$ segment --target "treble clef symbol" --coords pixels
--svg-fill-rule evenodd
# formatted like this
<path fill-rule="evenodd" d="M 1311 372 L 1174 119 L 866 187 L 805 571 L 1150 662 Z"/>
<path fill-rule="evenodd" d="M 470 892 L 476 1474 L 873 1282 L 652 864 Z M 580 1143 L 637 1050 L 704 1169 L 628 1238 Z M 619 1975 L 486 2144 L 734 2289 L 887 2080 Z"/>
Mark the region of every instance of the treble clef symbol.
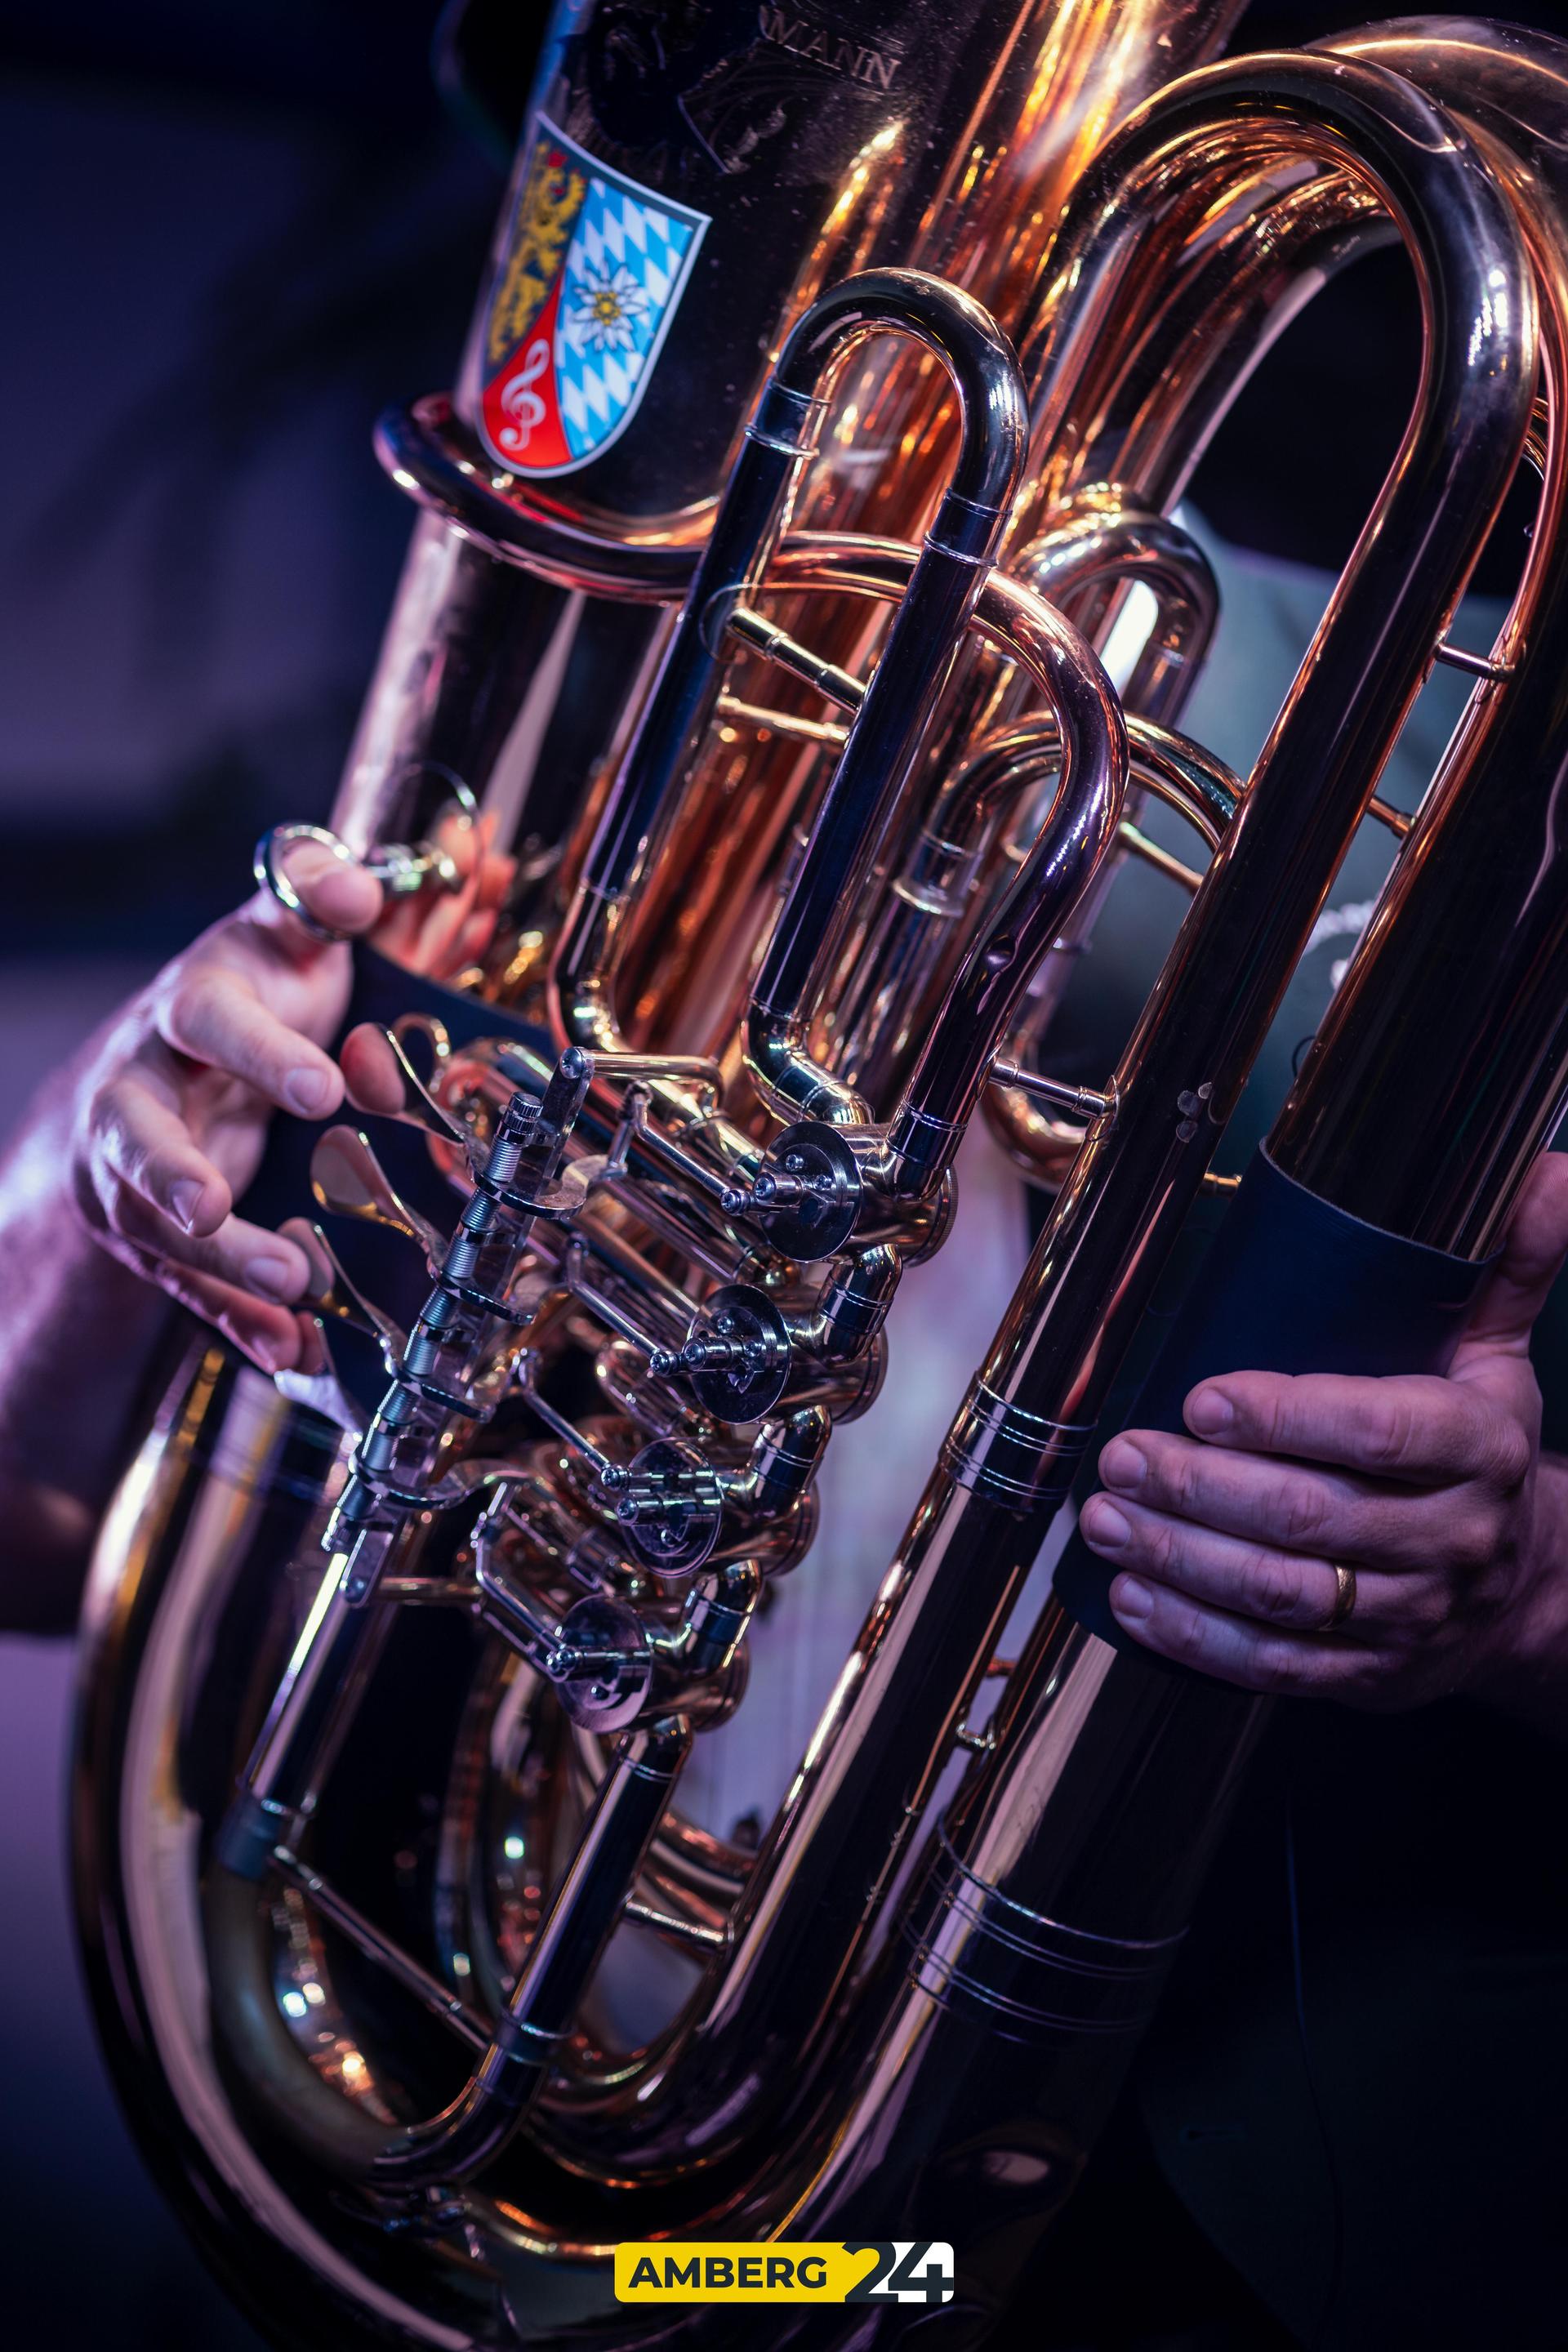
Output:
<path fill-rule="evenodd" d="M 526 451 L 533 429 L 544 420 L 547 413 L 545 401 L 531 388 L 551 363 L 550 339 L 541 335 L 527 347 L 521 370 L 503 383 L 499 395 L 501 409 L 513 422 L 497 434 L 500 446 L 511 454 Z"/>

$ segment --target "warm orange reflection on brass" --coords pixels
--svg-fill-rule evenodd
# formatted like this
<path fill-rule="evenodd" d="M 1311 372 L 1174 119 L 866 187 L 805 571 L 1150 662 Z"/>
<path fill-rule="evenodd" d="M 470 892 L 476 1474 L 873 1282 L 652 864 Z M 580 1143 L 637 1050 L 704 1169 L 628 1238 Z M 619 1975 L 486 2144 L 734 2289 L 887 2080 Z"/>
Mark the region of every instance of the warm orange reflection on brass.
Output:
<path fill-rule="evenodd" d="M 455 1145 L 457 1117 L 477 1140 L 476 1217 L 515 1220 L 499 1301 L 478 1279 L 472 1383 L 460 1393 L 396 1372 L 383 1412 L 429 1428 L 430 1464 L 375 1489 L 358 1451 L 327 1422 L 206 1358 L 178 1392 L 117 1505 L 98 1574 L 79 1871 L 102 2007 L 119 2017 L 132 2084 L 175 2116 L 180 2158 L 210 2203 L 243 2208 L 298 2273 L 395 2341 L 561 2341 L 560 2324 L 631 2352 L 603 2274 L 605 2248 L 634 2235 L 871 2235 L 940 2188 L 978 2342 L 1072 2187 L 1175 1949 L 1259 1721 L 1257 1703 L 1112 1648 L 1049 1600 L 985 1720 L 974 1712 L 1010 1612 L 1522 455 L 1542 469 L 1540 518 L 1509 622 L 1271 1140 L 1285 1171 L 1354 1215 L 1472 1260 L 1486 1249 L 1562 1099 L 1568 862 L 1555 779 L 1568 751 L 1568 51 L 1541 36 L 1405 23 L 1334 47 L 1205 65 L 1238 11 L 1227 0 L 980 0 L 956 33 L 933 5 L 908 9 L 907 75 L 840 110 L 822 101 L 834 162 L 808 216 L 783 203 L 715 221 L 714 264 L 754 277 L 777 352 L 804 317 L 835 355 L 830 405 L 810 471 L 805 382 L 775 382 L 742 443 L 767 356 L 735 351 L 719 317 L 689 320 L 690 447 L 664 446 L 622 475 L 619 503 L 574 478 L 531 483 L 479 459 L 464 393 L 383 428 L 395 477 L 426 507 L 338 812 L 345 838 L 423 838 L 403 817 L 456 740 L 515 887 L 464 986 L 491 1006 L 547 1013 L 555 1034 L 445 1045 L 426 1016 L 405 1116 Z M 821 1448 L 888 1370 L 881 1323 L 903 1269 L 944 1243 L 952 1146 L 987 1098 L 1008 1148 L 1057 1197 L 775 1819 L 747 1838 L 702 1832 L 668 1799 L 693 1732 L 742 1703 L 744 1641 L 761 1596 L 812 1540 Z M 1234 777 L 1175 730 L 1215 621 L 1214 581 L 1171 509 L 1248 370 L 1326 275 L 1376 243 L 1403 241 L 1428 331 L 1423 375 L 1400 450 L 1251 775 Z M 385 1644 L 461 1608 L 495 1637 L 445 1694 L 452 1764 L 440 1798 L 429 1952 L 406 1949 L 418 1856 L 367 1910 L 283 1834 L 313 1835 L 353 1787 L 355 1715 Z M 1152 796 L 1195 828 L 1190 904 L 1119 1066 L 1092 1087 L 1052 1084 L 1042 1043 L 1068 960 Z M 688 1969 L 679 2011 L 645 2047 L 625 2050 L 592 1993 L 605 1934 L 653 1936 Z M 369 1967 L 461 2042 L 447 2070 L 354 2020 Z M 361 1609 L 347 1579 L 363 1531 L 342 1495 L 389 1506 L 389 1569 Z M 1092 652 L 1134 587 L 1153 613 L 1119 700 Z M 527 1392 L 534 1420 L 498 1471 L 479 1405 Z M 342 1141 L 318 1174 L 374 1205 L 399 1197 Z M 634 1545 L 693 1520 L 709 1549 L 671 1568 Z M 563 1362 L 592 1373 L 576 1418 L 540 1383 Z M 955 468 L 1006 484 L 958 516 Z M 725 1380 L 757 1381 L 766 1402 L 725 1421 Z M 909 269 L 956 285 L 1013 339 L 1022 371 L 984 318 Z M 901 733 L 890 673 L 931 722 Z"/>

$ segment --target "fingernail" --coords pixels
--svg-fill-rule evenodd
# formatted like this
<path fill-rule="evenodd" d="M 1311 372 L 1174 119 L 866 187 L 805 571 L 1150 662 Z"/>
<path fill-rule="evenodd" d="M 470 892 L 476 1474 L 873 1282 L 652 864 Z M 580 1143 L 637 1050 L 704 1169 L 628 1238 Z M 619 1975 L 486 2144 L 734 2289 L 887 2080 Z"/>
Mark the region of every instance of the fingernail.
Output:
<path fill-rule="evenodd" d="M 316 1069 L 302 1067 L 291 1073 L 284 1083 L 284 1094 L 290 1107 L 300 1115 L 311 1116 L 326 1110 L 331 1084 L 325 1074 Z"/>
<path fill-rule="evenodd" d="M 191 1232 L 205 1188 L 200 1181 L 187 1178 L 174 1182 L 170 1189 L 170 1207 L 174 1218 L 187 1233 Z"/>
<path fill-rule="evenodd" d="M 1122 1514 L 1103 1496 L 1095 1496 L 1086 1504 L 1081 1520 L 1086 1540 L 1096 1549 L 1117 1549 L 1127 1544 L 1131 1532 L 1130 1524 Z"/>
<path fill-rule="evenodd" d="M 1148 1466 L 1146 1458 L 1138 1447 L 1125 1437 L 1117 1437 L 1102 1453 L 1100 1463 L 1100 1474 L 1106 1483 L 1121 1489 L 1136 1489 L 1144 1482 Z"/>
<path fill-rule="evenodd" d="M 1133 1577 L 1123 1575 L 1114 1580 L 1110 1589 L 1110 1599 L 1113 1611 L 1119 1619 L 1141 1623 L 1151 1615 L 1152 1604 L 1152 1595 L 1150 1588 Z"/>
<path fill-rule="evenodd" d="M 296 1293 L 300 1286 L 299 1276 L 289 1262 L 274 1255 L 259 1255 L 247 1262 L 245 1270 L 245 1279 L 247 1287 L 267 1297 L 280 1300 Z"/>
<path fill-rule="evenodd" d="M 249 1352 L 259 1367 L 269 1375 L 275 1375 L 282 1367 L 282 1354 L 275 1343 L 264 1338 L 253 1337 L 246 1343 Z"/>
<path fill-rule="evenodd" d="M 1184 1416 L 1188 1426 L 1195 1433 L 1202 1435 L 1217 1434 L 1230 1425 L 1235 1418 L 1235 1409 L 1229 1399 L 1220 1390 L 1199 1387 L 1190 1397 L 1184 1409 Z"/>

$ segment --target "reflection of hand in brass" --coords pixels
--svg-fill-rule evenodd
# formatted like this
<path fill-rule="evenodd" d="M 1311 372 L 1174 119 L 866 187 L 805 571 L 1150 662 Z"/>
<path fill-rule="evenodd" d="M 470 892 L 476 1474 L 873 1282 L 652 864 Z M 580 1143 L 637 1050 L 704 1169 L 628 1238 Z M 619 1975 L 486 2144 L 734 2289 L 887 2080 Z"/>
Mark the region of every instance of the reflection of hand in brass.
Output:
<path fill-rule="evenodd" d="M 448 856 L 462 880 L 457 888 L 425 887 L 408 897 L 390 898 L 372 936 L 376 948 L 406 969 L 448 982 L 484 954 L 494 936 L 499 915 L 515 873 L 515 859 L 495 850 L 495 815 L 484 814 L 473 823 L 455 809 L 437 822 L 431 839 Z"/>
<path fill-rule="evenodd" d="M 347 948 L 317 940 L 266 893 L 260 893 L 176 958 L 123 1009 L 96 1042 L 75 1093 L 70 1174 L 73 1196 L 93 1235 L 113 1255 L 212 1322 L 269 1371 L 299 1364 L 309 1330 L 290 1304 L 304 1293 L 310 1272 L 298 1244 L 235 1216 L 232 1205 L 255 1176 L 274 1106 L 313 1118 L 328 1115 L 343 1100 L 343 1076 L 323 1047 L 342 1020 L 352 979 Z M 383 910 L 380 887 L 357 866 L 342 862 L 318 845 L 302 842 L 290 853 L 289 877 L 311 916 L 341 934 L 368 931 Z"/>

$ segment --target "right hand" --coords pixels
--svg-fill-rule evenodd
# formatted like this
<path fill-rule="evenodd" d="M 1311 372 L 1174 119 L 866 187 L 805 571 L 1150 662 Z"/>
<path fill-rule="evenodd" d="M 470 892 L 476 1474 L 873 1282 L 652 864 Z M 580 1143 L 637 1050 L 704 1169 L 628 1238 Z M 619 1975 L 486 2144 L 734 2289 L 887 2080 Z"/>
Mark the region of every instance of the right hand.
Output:
<path fill-rule="evenodd" d="M 344 1099 L 344 1076 L 324 1048 L 343 1020 L 352 983 L 349 948 L 319 940 L 263 890 L 166 966 L 94 1042 L 76 1086 L 69 1180 L 75 1202 L 94 1236 L 110 1254 L 218 1328 L 267 1371 L 280 1371 L 310 1359 L 310 1323 L 293 1308 L 311 1276 L 306 1255 L 295 1242 L 235 1215 L 234 1204 L 257 1173 L 274 1107 L 314 1119 L 331 1115 Z M 368 931 L 382 913 L 382 888 L 365 871 L 313 845 L 293 853 L 289 872 L 310 914 L 338 932 Z"/>

